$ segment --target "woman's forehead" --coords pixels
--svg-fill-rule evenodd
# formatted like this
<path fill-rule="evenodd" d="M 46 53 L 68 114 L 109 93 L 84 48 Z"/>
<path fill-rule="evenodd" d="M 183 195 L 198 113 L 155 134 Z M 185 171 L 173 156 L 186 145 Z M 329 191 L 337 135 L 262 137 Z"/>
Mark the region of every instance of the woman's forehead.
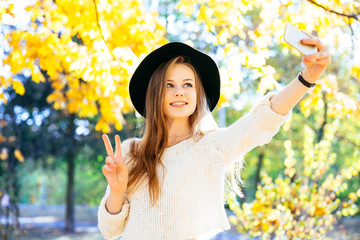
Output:
<path fill-rule="evenodd" d="M 194 81 L 195 77 L 195 74 L 192 68 L 188 66 L 186 64 L 176 63 L 171 70 L 170 68 L 167 77 L 168 79 L 173 80 L 177 80 L 175 79 L 171 79 L 174 78 L 193 79 Z"/>

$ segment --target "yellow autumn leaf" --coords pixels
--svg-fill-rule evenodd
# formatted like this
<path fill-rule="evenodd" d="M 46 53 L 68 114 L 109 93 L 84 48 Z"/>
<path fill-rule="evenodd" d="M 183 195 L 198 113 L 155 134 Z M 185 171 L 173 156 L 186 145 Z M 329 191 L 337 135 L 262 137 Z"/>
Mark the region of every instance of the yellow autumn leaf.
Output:
<path fill-rule="evenodd" d="M 95 128 L 96 131 L 101 131 L 103 133 L 109 133 L 111 129 L 110 128 L 110 127 L 106 122 L 104 119 L 100 119 L 96 125 Z"/>
<path fill-rule="evenodd" d="M 267 222 L 263 222 L 261 226 L 263 231 L 267 231 L 270 227 L 270 224 Z"/>
<path fill-rule="evenodd" d="M 315 216 L 320 217 L 324 216 L 326 213 L 326 209 L 324 204 L 318 204 L 318 202 L 315 206 L 315 210 L 314 212 Z"/>
<path fill-rule="evenodd" d="M 295 3 L 292 1 L 290 1 L 284 4 L 282 4 L 282 6 L 287 7 Z"/>
<path fill-rule="evenodd" d="M 224 94 L 221 94 L 218 102 L 218 106 L 221 107 L 225 107 L 229 105 L 229 98 L 228 100 Z"/>
<path fill-rule="evenodd" d="M 285 140 L 284 142 L 284 146 L 287 150 L 291 149 L 292 145 L 291 140 Z"/>
<path fill-rule="evenodd" d="M 9 3 L 7 10 L 6 8 L 6 13 L 12 15 L 10 16 L 15 17 L 15 14 L 13 13 L 14 5 L 12 2 L 10 5 Z"/>
<path fill-rule="evenodd" d="M 349 198 L 350 199 L 354 202 L 358 199 L 357 198 L 356 194 L 352 192 L 351 194 L 350 192 L 348 196 Z"/>
<path fill-rule="evenodd" d="M 118 120 L 116 123 L 115 121 L 115 128 L 117 131 L 121 131 L 123 126 Z"/>
<path fill-rule="evenodd" d="M 284 173 L 290 177 L 291 178 L 295 175 L 296 171 L 296 169 L 294 168 L 286 168 L 284 172 Z"/>
<path fill-rule="evenodd" d="M 3 148 L 0 154 L 0 159 L 5 161 L 8 157 L 8 154 L 7 149 Z"/>
<path fill-rule="evenodd" d="M 360 79 L 360 66 L 356 65 L 355 64 L 352 68 L 352 75 Z"/>
<path fill-rule="evenodd" d="M 0 100 L 3 100 L 5 105 L 7 102 L 7 100 L 3 92 L 1 93 L 0 94 Z"/>
<path fill-rule="evenodd" d="M 274 89 L 275 85 L 271 81 L 270 82 L 268 78 L 262 78 L 260 81 L 260 82 L 256 91 L 257 92 L 263 94 L 264 94 L 269 90 L 270 90 Z"/>
<path fill-rule="evenodd" d="M 10 136 L 9 135 L 8 140 L 10 143 L 14 143 L 16 139 L 16 137 L 14 136 Z"/>
<path fill-rule="evenodd" d="M 287 168 L 292 168 L 296 163 L 297 162 L 295 158 L 291 157 L 289 159 L 289 157 L 285 159 L 284 163 Z"/>
<path fill-rule="evenodd" d="M 218 43 L 222 45 L 226 44 L 228 39 L 229 37 L 230 39 L 230 34 L 227 28 L 222 28 L 222 30 L 218 33 L 217 38 Z"/>
<path fill-rule="evenodd" d="M 70 113 L 77 113 L 80 107 L 79 103 L 76 101 L 69 101 L 68 103 L 68 107 L 67 105 L 69 112 Z"/>
<path fill-rule="evenodd" d="M 45 82 L 45 79 L 42 73 L 39 71 L 38 67 L 34 67 L 32 73 L 32 80 L 37 83 L 41 82 Z"/>
<path fill-rule="evenodd" d="M 19 162 L 24 162 L 24 158 L 20 150 L 16 149 L 15 148 L 14 154 L 16 158 Z"/>
<path fill-rule="evenodd" d="M 308 117 L 310 115 L 311 111 L 311 101 L 312 101 L 311 97 L 309 97 L 301 101 L 300 102 L 300 109 L 302 113 L 303 113 L 305 117 Z"/>
<path fill-rule="evenodd" d="M 345 169 L 341 170 L 341 175 L 346 178 L 349 179 L 353 178 L 352 177 L 351 171 L 348 170 L 348 169 Z"/>
<path fill-rule="evenodd" d="M 23 85 L 20 81 L 16 81 L 16 79 L 13 83 L 13 88 L 17 94 L 22 95 L 24 95 L 25 91 L 25 89 Z"/>
<path fill-rule="evenodd" d="M 260 212 L 264 210 L 264 205 L 258 202 L 255 202 L 253 205 L 252 209 L 251 209 L 254 213 L 255 214 Z"/>
<path fill-rule="evenodd" d="M 24 10 L 28 11 L 32 9 L 32 6 L 27 6 L 29 7 L 25 7 Z"/>
<path fill-rule="evenodd" d="M 85 104 L 81 104 L 81 109 L 79 113 L 79 116 L 82 117 L 88 116 L 90 117 L 95 116 L 98 112 L 96 104 L 92 102 L 92 103 Z"/>
<path fill-rule="evenodd" d="M 350 171 L 352 176 L 355 177 L 357 177 L 359 175 L 359 171 L 357 171 L 355 167 L 351 167 L 349 170 Z"/>

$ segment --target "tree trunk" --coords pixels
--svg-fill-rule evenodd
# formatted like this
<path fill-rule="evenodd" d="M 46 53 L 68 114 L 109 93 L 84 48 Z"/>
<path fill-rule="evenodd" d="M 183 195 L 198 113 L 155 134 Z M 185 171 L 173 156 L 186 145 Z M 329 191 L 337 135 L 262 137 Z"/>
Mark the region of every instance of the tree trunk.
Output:
<path fill-rule="evenodd" d="M 67 134 L 67 138 L 69 139 L 69 146 L 67 149 L 66 155 L 68 167 L 68 175 L 66 202 L 66 222 L 65 231 L 70 232 L 74 232 L 74 177 L 75 161 L 74 163 L 75 154 L 74 154 L 76 146 L 75 145 L 75 138 L 74 140 L 75 130 L 74 120 L 75 118 L 73 114 L 69 116 L 69 122 Z"/>
<path fill-rule="evenodd" d="M 324 109 L 324 120 L 319 130 L 318 131 L 317 136 L 317 140 L 318 144 L 322 139 L 324 134 L 324 128 L 327 123 L 327 119 L 328 103 L 326 97 L 326 93 L 323 93 Z"/>
<path fill-rule="evenodd" d="M 263 162 L 264 154 L 264 147 L 262 146 L 257 148 L 259 149 L 259 154 L 257 168 L 255 178 L 255 192 L 256 192 L 258 184 L 260 183 L 260 174 Z"/>

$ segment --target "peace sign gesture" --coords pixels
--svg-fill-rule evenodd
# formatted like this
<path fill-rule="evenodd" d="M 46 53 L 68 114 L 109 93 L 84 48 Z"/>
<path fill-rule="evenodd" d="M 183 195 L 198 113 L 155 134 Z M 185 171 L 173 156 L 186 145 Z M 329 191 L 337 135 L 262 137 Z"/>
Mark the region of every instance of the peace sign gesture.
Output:
<path fill-rule="evenodd" d="M 120 138 L 117 134 L 115 137 L 115 156 L 112 148 L 111 143 L 107 135 L 103 133 L 102 138 L 108 155 L 105 160 L 106 164 L 103 166 L 102 171 L 112 191 L 117 192 L 125 193 L 127 188 L 128 178 L 128 170 L 124 163 L 122 158 Z"/>

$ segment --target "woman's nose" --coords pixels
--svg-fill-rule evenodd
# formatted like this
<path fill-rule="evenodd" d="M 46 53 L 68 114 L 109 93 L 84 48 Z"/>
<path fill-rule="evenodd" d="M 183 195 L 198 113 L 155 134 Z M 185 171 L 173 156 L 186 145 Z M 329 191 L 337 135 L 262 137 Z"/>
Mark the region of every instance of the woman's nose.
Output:
<path fill-rule="evenodd" d="M 176 88 L 175 96 L 184 96 L 184 93 L 182 88 L 180 87 L 181 88 Z"/>

